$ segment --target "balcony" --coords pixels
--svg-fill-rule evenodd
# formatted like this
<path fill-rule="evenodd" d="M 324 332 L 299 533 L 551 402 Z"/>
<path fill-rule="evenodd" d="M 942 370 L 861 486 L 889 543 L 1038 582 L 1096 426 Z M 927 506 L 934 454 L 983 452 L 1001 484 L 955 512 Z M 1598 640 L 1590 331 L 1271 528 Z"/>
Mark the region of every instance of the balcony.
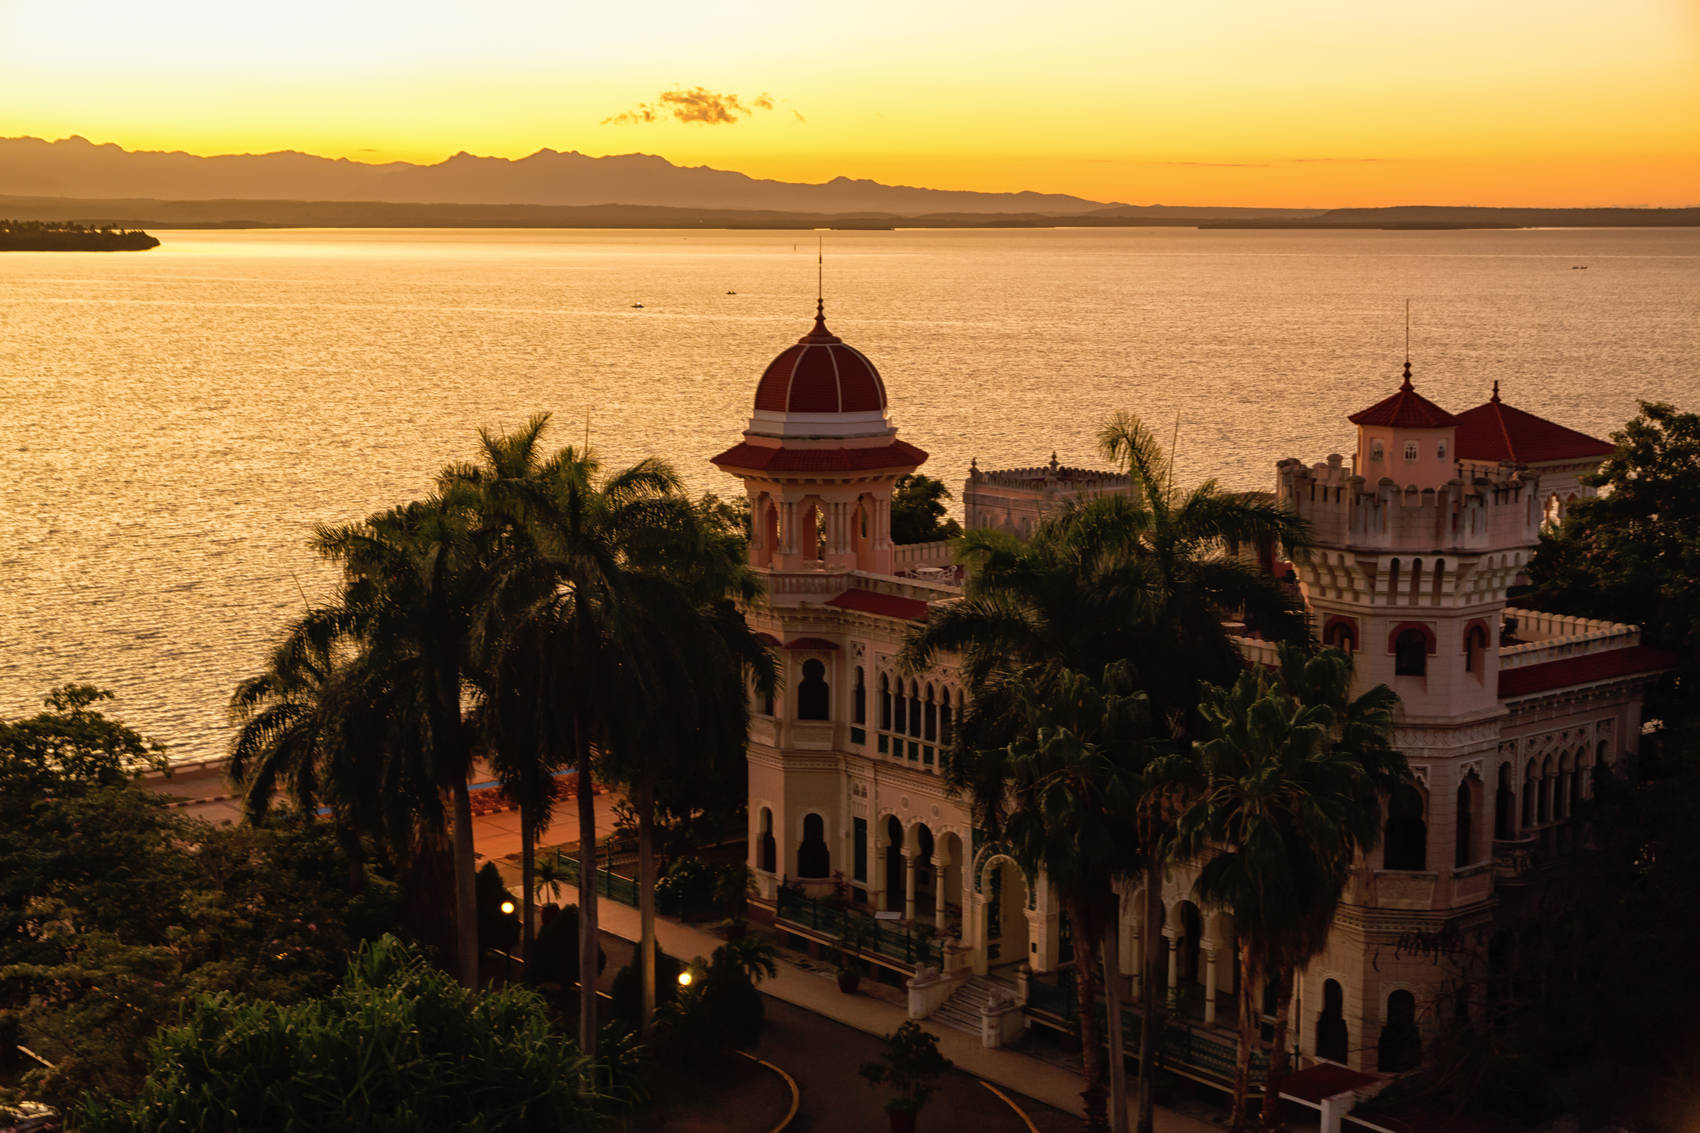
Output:
<path fill-rule="evenodd" d="M 789 747 L 796 750 L 825 751 L 834 750 L 836 725 L 830 721 L 792 721 L 789 726 Z"/>
<path fill-rule="evenodd" d="M 1431 910 L 1434 906 L 1434 893 L 1439 874 L 1427 872 L 1377 870 L 1374 875 L 1374 904 L 1381 908 L 1404 910 Z"/>
<path fill-rule="evenodd" d="M 1526 880 L 1528 874 L 1537 862 L 1540 854 L 1539 838 L 1536 834 L 1523 837 L 1508 839 L 1495 839 L 1493 843 L 1494 876 L 1502 883 L 1518 883 Z"/>

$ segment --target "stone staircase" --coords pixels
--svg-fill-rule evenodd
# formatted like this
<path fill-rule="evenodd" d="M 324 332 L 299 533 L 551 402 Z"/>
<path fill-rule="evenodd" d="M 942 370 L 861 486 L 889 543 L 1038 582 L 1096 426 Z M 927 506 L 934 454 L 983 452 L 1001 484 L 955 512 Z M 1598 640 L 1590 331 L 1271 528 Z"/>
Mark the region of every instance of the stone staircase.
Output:
<path fill-rule="evenodd" d="M 971 976 L 964 980 L 943 1004 L 929 1017 L 929 1021 L 980 1036 L 982 1032 L 982 1009 L 990 1002 L 993 992 L 1008 990 L 1001 985 L 980 977 Z"/>

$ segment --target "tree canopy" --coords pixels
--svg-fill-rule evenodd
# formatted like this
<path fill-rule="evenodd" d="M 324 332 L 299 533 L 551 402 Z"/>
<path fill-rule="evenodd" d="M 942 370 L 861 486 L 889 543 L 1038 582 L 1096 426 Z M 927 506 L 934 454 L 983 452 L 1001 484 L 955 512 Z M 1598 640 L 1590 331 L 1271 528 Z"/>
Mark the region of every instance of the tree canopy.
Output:
<path fill-rule="evenodd" d="M 892 543 L 900 545 L 927 542 L 952 538 L 961 534 L 962 528 L 956 520 L 946 518 L 947 506 L 945 501 L 951 498 L 952 492 L 943 482 L 918 473 L 900 476 L 895 484 L 890 513 Z"/>
<path fill-rule="evenodd" d="M 1681 412 L 1666 403 L 1642 402 L 1639 414 L 1612 436 L 1618 451 L 1583 481 L 1602 490 L 1598 497 L 1577 501 L 1558 528 L 1545 534 L 1528 570 L 1535 589 L 1519 600 L 1543 609 L 1640 625 L 1646 641 L 1680 654 L 1680 672 L 1650 701 L 1649 712 L 1675 724 L 1680 716 L 1693 725 L 1695 688 L 1700 681 L 1700 492 L 1700 414 Z"/>

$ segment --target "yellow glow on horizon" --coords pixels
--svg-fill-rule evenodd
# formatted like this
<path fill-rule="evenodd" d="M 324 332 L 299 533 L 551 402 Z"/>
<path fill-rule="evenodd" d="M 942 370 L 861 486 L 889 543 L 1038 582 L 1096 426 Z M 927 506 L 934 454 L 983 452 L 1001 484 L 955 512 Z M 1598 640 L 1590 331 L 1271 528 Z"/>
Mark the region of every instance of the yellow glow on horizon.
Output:
<path fill-rule="evenodd" d="M 107 0 L 0 0 L 0 133 L 57 137 L 76 134 L 133 148 L 215 153 L 292 149 L 364 161 L 437 161 L 459 150 L 516 158 L 546 147 L 597 154 L 645 152 L 765 177 L 816 182 L 841 175 L 932 187 L 1061 192 L 1121 202 L 1324 206 L 1412 203 L 1570 205 L 1700 205 L 1700 1 L 1505 0 L 1366 7 L 1354 0 L 1135 2 L 1060 0 L 1039 21 L 1031 5 L 867 3 L 845 10 L 760 0 L 719 8 L 660 0 L 634 8 L 526 0 L 300 0 L 286 8 L 175 0 L 147 7 Z M 603 122 L 669 88 L 701 86 L 750 98 L 770 91 L 776 105 L 730 125 Z"/>

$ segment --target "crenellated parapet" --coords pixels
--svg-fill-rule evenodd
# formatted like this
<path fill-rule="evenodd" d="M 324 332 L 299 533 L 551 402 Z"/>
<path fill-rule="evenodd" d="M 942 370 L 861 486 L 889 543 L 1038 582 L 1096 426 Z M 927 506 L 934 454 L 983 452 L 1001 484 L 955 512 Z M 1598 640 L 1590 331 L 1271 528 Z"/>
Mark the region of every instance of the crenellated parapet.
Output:
<path fill-rule="evenodd" d="M 1403 487 L 1390 478 L 1371 484 L 1347 468 L 1342 457 L 1335 453 L 1324 463 L 1308 467 L 1294 458 L 1278 464 L 1278 499 L 1308 524 L 1315 545 L 1376 554 L 1469 553 L 1536 545 L 1542 515 L 1538 476 L 1501 464 L 1491 474 L 1469 479 L 1455 478 L 1436 488 Z"/>

